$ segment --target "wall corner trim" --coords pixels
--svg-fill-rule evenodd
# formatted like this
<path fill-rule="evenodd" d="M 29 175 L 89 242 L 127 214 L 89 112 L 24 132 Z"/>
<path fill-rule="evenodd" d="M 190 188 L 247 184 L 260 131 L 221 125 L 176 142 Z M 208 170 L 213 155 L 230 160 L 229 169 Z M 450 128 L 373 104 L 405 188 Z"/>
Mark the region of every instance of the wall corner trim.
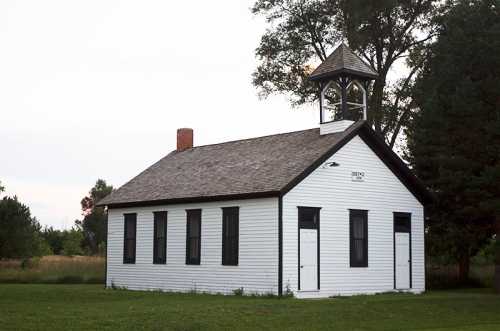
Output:
<path fill-rule="evenodd" d="M 278 198 L 278 252 L 279 256 L 278 261 L 278 296 L 282 297 L 283 293 L 283 196 L 280 194 Z"/>

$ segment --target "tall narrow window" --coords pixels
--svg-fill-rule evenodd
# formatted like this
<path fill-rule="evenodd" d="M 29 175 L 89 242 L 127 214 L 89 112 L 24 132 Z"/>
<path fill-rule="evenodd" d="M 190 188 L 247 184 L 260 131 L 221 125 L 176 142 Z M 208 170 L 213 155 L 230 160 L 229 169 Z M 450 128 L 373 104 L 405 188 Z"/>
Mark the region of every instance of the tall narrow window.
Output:
<path fill-rule="evenodd" d="M 167 214 L 166 210 L 161 212 L 154 212 L 154 232 L 153 255 L 153 263 L 158 264 L 166 264 L 166 248 L 167 226 Z"/>
<path fill-rule="evenodd" d="M 187 221 L 186 256 L 186 264 L 200 264 L 201 248 L 201 209 L 197 209 L 193 210 L 187 210 Z"/>
<path fill-rule="evenodd" d="M 238 265 L 239 236 L 239 207 L 229 207 L 227 208 L 223 208 L 223 220 L 222 225 L 223 229 L 222 240 L 222 265 Z"/>
<path fill-rule="evenodd" d="M 368 267 L 368 225 L 367 223 L 368 219 L 366 210 L 350 210 L 350 267 Z"/>
<path fill-rule="evenodd" d="M 137 214 L 133 213 L 128 214 L 124 214 L 124 248 L 123 263 L 131 264 L 135 263 L 136 251 L 136 232 Z"/>

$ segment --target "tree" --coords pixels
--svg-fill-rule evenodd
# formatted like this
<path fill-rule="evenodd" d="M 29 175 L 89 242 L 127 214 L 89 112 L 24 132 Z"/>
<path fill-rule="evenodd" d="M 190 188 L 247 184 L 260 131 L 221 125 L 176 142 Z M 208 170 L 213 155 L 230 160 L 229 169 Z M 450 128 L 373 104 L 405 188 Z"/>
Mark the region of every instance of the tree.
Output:
<path fill-rule="evenodd" d="M 6 187 L 2 186 L 1 180 L 0 182 L 0 193 L 3 192 L 4 192 L 5 188 Z"/>
<path fill-rule="evenodd" d="M 81 221 L 79 220 L 75 221 L 76 225 L 83 231 L 84 241 L 84 246 L 89 250 L 91 254 L 96 254 L 101 250 L 106 238 L 106 226 L 107 216 L 103 207 L 97 207 L 96 203 L 113 191 L 113 187 L 108 185 L 104 180 L 98 179 L 94 187 L 90 190 L 89 195 L 83 198 L 81 202 L 82 212 L 84 217 Z"/>
<path fill-rule="evenodd" d="M 84 238 L 83 234 L 81 230 L 77 228 L 74 228 L 68 231 L 64 231 L 64 238 L 62 244 L 62 254 L 68 256 L 81 255 L 83 254 L 82 245 Z"/>
<path fill-rule="evenodd" d="M 53 253 L 54 254 L 58 255 L 62 254 L 63 247 L 63 243 L 65 236 L 65 231 L 57 230 L 58 229 L 53 229 L 53 227 L 46 227 L 41 231 L 41 235 L 48 244 L 50 247 Z"/>
<path fill-rule="evenodd" d="M 379 75 L 373 85 L 369 100 L 368 119 L 377 132 L 385 136 L 392 149 L 401 130 L 406 124 L 413 109 L 408 96 L 414 77 L 420 67 L 424 46 L 433 38 L 432 19 L 437 1 L 431 0 L 418 0 L 414 1 L 396 0 L 257 0 L 252 9 L 253 14 L 264 16 L 269 26 L 262 37 L 255 54 L 259 63 L 253 75 L 253 83 L 264 97 L 274 93 L 284 93 L 289 95 L 293 105 L 299 105 L 314 101 L 318 95 L 318 89 L 307 78 L 318 61 L 324 61 L 335 45 L 344 40 L 348 41 L 350 47 L 373 66 Z M 404 58 L 410 69 L 408 74 L 400 77 L 396 84 L 388 86 L 387 75 L 396 62 Z"/>
<path fill-rule="evenodd" d="M 435 193 L 436 201 L 431 211 L 432 222 L 428 224 L 430 238 L 436 238 L 430 243 L 439 251 L 451 251 L 459 261 L 461 280 L 467 280 L 470 256 L 492 237 L 496 222 L 497 253 L 496 270 L 496 287 L 500 292 L 500 93 L 500 17 L 498 2 L 494 0 L 469 0 L 451 3 L 450 9 L 437 19 L 439 36 L 430 49 L 414 88 L 414 99 L 420 110 L 415 116 L 407 131 L 408 141 L 408 158 L 417 173 Z"/>
<path fill-rule="evenodd" d="M 5 197 L 0 200 L 0 258 L 25 258 L 42 254 L 41 249 L 43 247 L 42 238 L 39 236 L 40 226 L 36 218 L 32 217 L 29 208 L 25 205 L 18 201 L 17 197 Z"/>

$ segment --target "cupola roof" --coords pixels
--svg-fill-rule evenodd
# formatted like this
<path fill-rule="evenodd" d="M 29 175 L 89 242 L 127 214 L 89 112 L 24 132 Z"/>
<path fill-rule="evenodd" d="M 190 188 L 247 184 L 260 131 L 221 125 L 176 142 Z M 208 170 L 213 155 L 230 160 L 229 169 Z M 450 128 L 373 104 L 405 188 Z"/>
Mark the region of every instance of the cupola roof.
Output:
<path fill-rule="evenodd" d="M 364 79 L 375 79 L 378 75 L 376 71 L 371 66 L 365 62 L 350 49 L 349 47 L 342 43 L 327 57 L 325 61 L 318 66 L 309 77 L 312 80 L 328 80 L 336 77 L 342 74 L 349 74 L 349 75 Z"/>

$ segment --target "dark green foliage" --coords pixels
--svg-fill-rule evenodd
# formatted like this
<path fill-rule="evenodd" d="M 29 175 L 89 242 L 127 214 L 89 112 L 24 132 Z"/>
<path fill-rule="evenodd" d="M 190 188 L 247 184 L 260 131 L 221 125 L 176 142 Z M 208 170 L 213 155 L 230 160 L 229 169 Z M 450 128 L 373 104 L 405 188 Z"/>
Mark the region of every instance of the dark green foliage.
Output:
<path fill-rule="evenodd" d="M 62 254 L 63 247 L 63 243 L 66 231 L 56 230 L 58 229 L 53 229 L 53 227 L 46 227 L 41 231 L 41 235 L 48 244 L 52 250 L 53 254 L 58 255 Z"/>
<path fill-rule="evenodd" d="M 472 262 L 478 265 L 494 265 L 495 261 L 496 247 L 497 242 L 493 239 L 490 239 L 479 251 L 476 255 L 476 256 L 473 257 Z"/>
<path fill-rule="evenodd" d="M 83 233 L 81 229 L 77 227 L 69 230 L 58 230 L 51 227 L 46 227 L 41 231 L 41 235 L 48 244 L 53 254 L 58 255 L 82 255 L 84 252 L 84 238 Z"/>
<path fill-rule="evenodd" d="M 236 296 L 240 296 L 244 295 L 244 289 L 242 286 L 241 288 L 237 288 L 233 290 L 233 294 Z"/>
<path fill-rule="evenodd" d="M 452 291 L 434 291 L 423 295 L 401 294 L 387 294 L 341 298 L 311 300 L 283 299 L 260 297 L 167 293 L 156 291 L 147 292 L 103 289 L 102 285 L 39 285 L 5 284 L 0 286 L 0 319 L 4 330 L 432 330 L 498 330 L 500 325 L 500 298 L 484 290 Z"/>
<path fill-rule="evenodd" d="M 62 244 L 62 249 L 61 253 L 66 256 L 83 255 L 82 243 L 84 238 L 81 229 L 73 229 L 64 232 L 64 238 Z"/>
<path fill-rule="evenodd" d="M 373 125 L 376 131 L 384 135 L 392 148 L 401 129 L 406 123 L 413 108 L 410 106 L 408 94 L 416 69 L 420 67 L 420 60 L 423 47 L 432 35 L 431 18 L 435 10 L 434 5 L 438 1 L 426 0 L 413 1 L 381 0 L 300 0 L 257 0 L 251 10 L 255 14 L 265 17 L 268 23 L 268 28 L 262 37 L 255 54 L 259 63 L 253 75 L 253 84 L 259 88 L 261 95 L 266 96 L 273 93 L 283 93 L 289 95 L 293 105 L 299 105 L 315 100 L 318 94 L 318 88 L 307 79 L 312 70 L 329 55 L 335 45 L 343 40 L 348 41 L 349 46 L 373 66 L 379 75 L 373 86 L 369 101 L 368 119 Z M 400 77 L 400 81 L 393 86 L 387 86 L 387 74 L 397 60 L 406 58 L 411 70 L 408 74 Z"/>
<path fill-rule="evenodd" d="M 449 10 L 437 19 L 439 37 L 429 50 L 427 58 L 414 88 L 414 99 L 420 109 L 407 132 L 408 139 L 409 159 L 417 173 L 435 193 L 436 202 L 430 210 L 431 219 L 428 223 L 428 252 L 434 255 L 445 253 L 460 261 L 462 277 L 466 278 L 469 258 L 473 255 L 493 236 L 495 216 L 500 221 L 500 63 L 500 20 L 498 0 L 463 1 L 447 3 Z"/>
<path fill-rule="evenodd" d="M 79 220 L 75 221 L 76 225 L 83 231 L 83 244 L 90 254 L 102 254 L 106 237 L 106 226 L 107 216 L 103 207 L 96 207 L 95 204 L 100 200 L 112 192 L 113 188 L 112 186 L 108 186 L 104 180 L 98 179 L 94 187 L 90 190 L 89 195 L 83 198 L 81 202 L 83 216 L 84 216 L 83 220 Z"/>
<path fill-rule="evenodd" d="M 42 254 L 44 249 L 43 240 L 39 234 L 40 226 L 37 220 L 31 216 L 29 208 L 25 205 L 18 201 L 17 197 L 5 197 L 0 200 L 0 258 L 24 258 Z"/>
<path fill-rule="evenodd" d="M 4 185 L 3 187 L 0 180 L 0 193 L 4 191 L 5 189 Z"/>

